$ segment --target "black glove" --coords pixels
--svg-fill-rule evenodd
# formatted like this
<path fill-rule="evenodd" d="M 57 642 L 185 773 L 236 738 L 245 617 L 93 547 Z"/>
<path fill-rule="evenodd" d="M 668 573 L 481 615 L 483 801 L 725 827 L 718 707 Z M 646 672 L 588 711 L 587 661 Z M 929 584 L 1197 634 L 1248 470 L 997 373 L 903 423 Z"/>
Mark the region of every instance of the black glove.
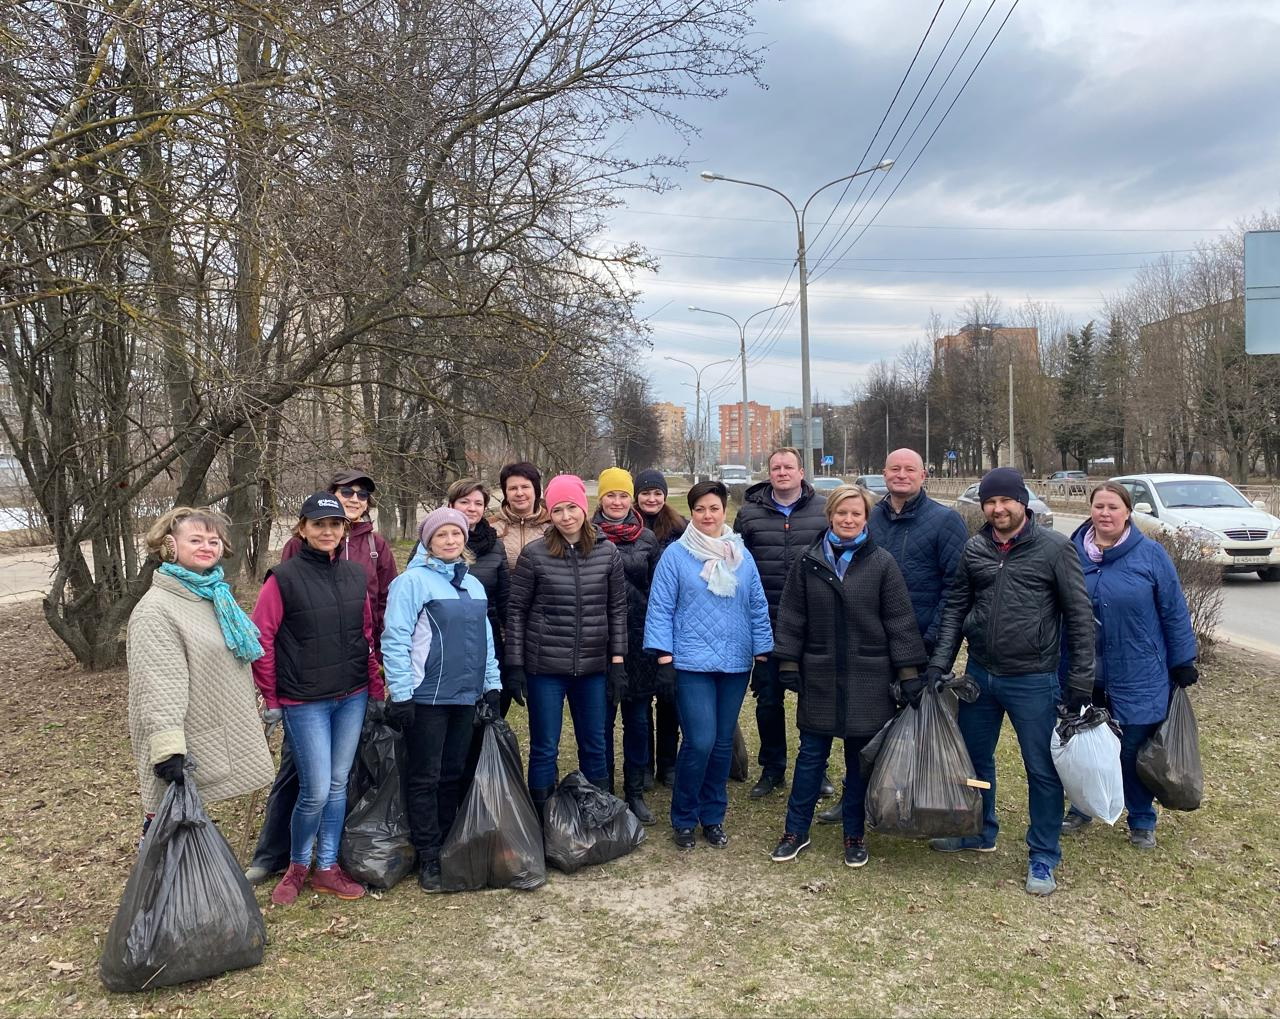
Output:
<path fill-rule="evenodd" d="M 394 701 L 387 704 L 385 715 L 387 723 L 401 732 L 408 730 L 413 725 L 415 716 L 415 706 L 412 700 Z"/>
<path fill-rule="evenodd" d="M 167 783 L 184 784 L 184 778 L 183 769 L 186 755 L 180 754 L 174 754 L 154 765 L 153 770 L 156 776 Z"/>
<path fill-rule="evenodd" d="M 676 694 L 677 675 L 673 660 L 664 664 L 658 664 L 656 679 L 657 691 L 659 697 L 669 702 L 674 702 Z"/>
<path fill-rule="evenodd" d="M 1182 665 L 1176 666 L 1169 670 L 1170 679 L 1177 687 L 1186 688 L 1198 682 L 1199 674 L 1193 662 Z"/>
<path fill-rule="evenodd" d="M 488 690 L 483 693 L 481 700 L 496 714 L 500 714 L 501 694 L 500 690 Z"/>
<path fill-rule="evenodd" d="M 909 705 L 915 708 L 919 708 L 924 691 L 929 682 L 928 678 L 917 676 L 899 681 L 899 706 Z"/>
<path fill-rule="evenodd" d="M 778 673 L 778 682 L 783 688 L 798 693 L 800 682 L 800 672 L 799 663 L 785 661 L 780 663 Z"/>
<path fill-rule="evenodd" d="M 935 689 L 939 686 L 945 674 L 942 669 L 935 666 L 930 666 L 925 670 L 924 677 L 924 682 Z"/>
<path fill-rule="evenodd" d="M 1065 703 L 1066 713 L 1073 717 L 1079 715 L 1081 710 L 1092 705 L 1093 701 L 1091 692 L 1080 691 L 1070 688 L 1067 693 L 1067 699 Z"/>
<path fill-rule="evenodd" d="M 523 666 L 513 665 L 504 669 L 502 677 L 503 690 L 507 691 L 513 701 L 521 706 L 525 706 L 525 697 L 527 693 L 527 683 Z"/>
<path fill-rule="evenodd" d="M 758 697 L 771 680 L 773 668 L 767 658 L 763 661 L 757 660 L 753 667 L 750 678 L 749 687 L 751 692 Z"/>
<path fill-rule="evenodd" d="M 484 691 L 475 703 L 475 715 L 474 724 L 479 727 L 501 719 L 500 690 Z"/>
<path fill-rule="evenodd" d="M 607 676 L 608 695 L 611 703 L 620 704 L 627 690 L 628 680 L 625 663 L 619 662 L 609 664 Z"/>

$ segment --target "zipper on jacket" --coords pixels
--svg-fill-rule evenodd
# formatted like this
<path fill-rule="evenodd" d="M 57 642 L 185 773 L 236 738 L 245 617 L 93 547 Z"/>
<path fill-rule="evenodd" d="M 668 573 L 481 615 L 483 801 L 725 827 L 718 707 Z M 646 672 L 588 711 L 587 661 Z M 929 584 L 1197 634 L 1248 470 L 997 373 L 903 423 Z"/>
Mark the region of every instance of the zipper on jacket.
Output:
<path fill-rule="evenodd" d="M 1008 560 L 1020 545 L 1015 544 L 1006 552 L 1001 552 L 997 549 L 999 557 L 998 575 L 994 587 L 988 621 L 987 632 L 987 641 L 988 665 L 993 664 L 990 660 L 996 645 L 994 628 L 996 623 L 997 615 L 996 609 L 1002 593 L 1006 574 L 1005 567 Z"/>
<path fill-rule="evenodd" d="M 582 636 L 582 603 L 580 562 L 576 545 L 570 545 L 569 549 L 573 564 L 575 595 L 575 639 L 571 674 L 575 677 L 579 675 L 579 661 Z"/>

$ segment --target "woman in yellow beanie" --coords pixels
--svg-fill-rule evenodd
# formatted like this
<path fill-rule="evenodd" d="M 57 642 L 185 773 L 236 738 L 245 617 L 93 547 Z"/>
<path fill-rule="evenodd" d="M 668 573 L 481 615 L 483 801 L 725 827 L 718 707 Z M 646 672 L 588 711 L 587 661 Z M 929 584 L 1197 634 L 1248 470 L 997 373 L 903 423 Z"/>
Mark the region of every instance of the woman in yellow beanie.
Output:
<path fill-rule="evenodd" d="M 655 820 L 644 799 L 644 781 L 650 767 L 650 706 L 656 687 L 656 658 L 642 648 L 650 584 L 661 551 L 655 535 L 645 525 L 633 506 L 634 486 L 631 474 L 622 468 L 609 467 L 600 474 L 598 483 L 599 503 L 593 522 L 619 552 L 626 580 L 628 619 L 628 652 L 624 659 L 627 673 L 627 685 L 620 704 L 611 701 L 606 710 L 605 748 L 611 786 L 615 776 L 614 727 L 620 706 L 623 724 L 623 763 L 624 797 L 632 811 L 643 824 L 651 824 Z"/>

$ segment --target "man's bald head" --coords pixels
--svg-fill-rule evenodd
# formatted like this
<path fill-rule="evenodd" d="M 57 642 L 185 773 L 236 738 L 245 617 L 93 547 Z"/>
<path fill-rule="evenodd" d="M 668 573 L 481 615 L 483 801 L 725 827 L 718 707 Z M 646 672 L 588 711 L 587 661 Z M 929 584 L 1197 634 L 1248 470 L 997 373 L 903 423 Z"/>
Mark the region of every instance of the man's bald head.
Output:
<path fill-rule="evenodd" d="M 907 448 L 900 448 L 887 455 L 883 474 L 889 494 L 890 502 L 895 511 L 900 511 L 903 505 L 922 491 L 925 479 L 925 471 L 922 457 L 914 450 Z"/>

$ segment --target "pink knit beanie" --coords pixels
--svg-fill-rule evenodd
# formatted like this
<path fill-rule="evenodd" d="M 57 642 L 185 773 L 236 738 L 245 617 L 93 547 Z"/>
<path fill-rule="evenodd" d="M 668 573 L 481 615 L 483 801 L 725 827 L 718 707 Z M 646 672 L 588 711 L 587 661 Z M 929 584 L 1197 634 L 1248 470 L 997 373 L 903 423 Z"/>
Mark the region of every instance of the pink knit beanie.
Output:
<path fill-rule="evenodd" d="M 545 495 L 545 504 L 550 512 L 558 503 L 570 502 L 578 506 L 585 516 L 588 512 L 588 505 L 584 482 L 579 476 L 568 474 L 561 474 L 553 478 L 547 485 Z"/>

